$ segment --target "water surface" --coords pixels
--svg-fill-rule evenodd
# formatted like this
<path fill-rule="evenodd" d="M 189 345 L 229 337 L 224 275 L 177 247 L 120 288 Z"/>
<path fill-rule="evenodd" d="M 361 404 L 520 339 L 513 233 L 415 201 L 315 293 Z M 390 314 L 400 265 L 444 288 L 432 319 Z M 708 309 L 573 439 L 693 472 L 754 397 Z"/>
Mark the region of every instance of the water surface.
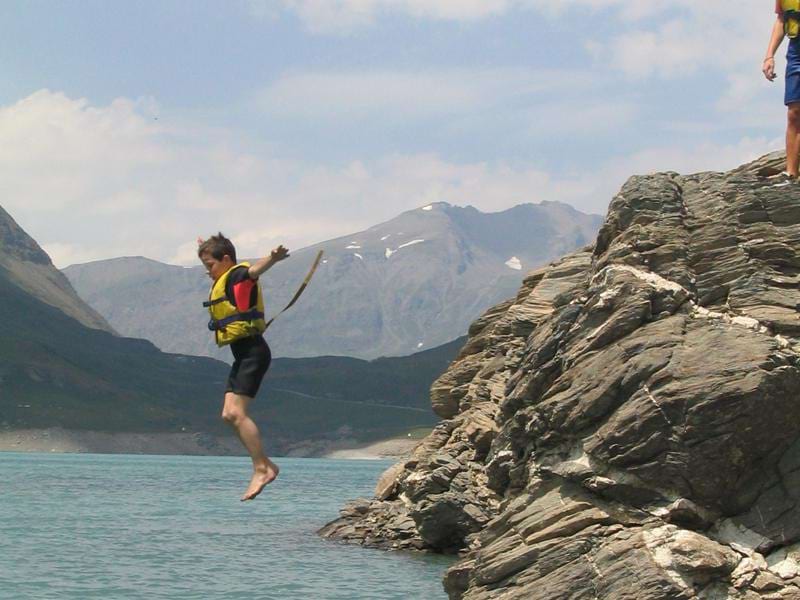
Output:
<path fill-rule="evenodd" d="M 440 582 L 449 558 L 370 550 L 320 539 L 314 531 L 335 517 L 346 500 L 371 494 L 378 476 L 392 462 L 309 459 L 277 459 L 282 474 L 255 502 L 241 503 L 238 499 L 250 478 L 248 458 L 16 453 L 0 453 L 0 598 L 17 599 L 161 598 L 168 599 L 223 598 L 380 600 L 446 598 Z"/>

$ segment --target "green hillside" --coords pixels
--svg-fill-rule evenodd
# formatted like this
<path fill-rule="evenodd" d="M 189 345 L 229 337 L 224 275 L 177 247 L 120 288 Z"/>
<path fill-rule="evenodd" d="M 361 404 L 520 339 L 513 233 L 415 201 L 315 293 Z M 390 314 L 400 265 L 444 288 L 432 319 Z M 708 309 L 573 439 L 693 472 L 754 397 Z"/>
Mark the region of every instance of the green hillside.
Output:
<path fill-rule="evenodd" d="M 144 340 L 117 337 L 104 331 L 88 328 L 51 306 L 26 293 L 9 281 L 5 270 L 0 269 L 0 304 L 17 308 L 12 316 L 5 321 L 0 339 L 0 423 L 11 428 L 60 426 L 65 428 L 113 431 L 176 431 L 183 427 L 206 428 L 219 403 L 219 391 L 227 372 L 227 366 L 211 359 L 164 354 Z"/>
<path fill-rule="evenodd" d="M 118 337 L 104 331 L 88 328 L 15 286 L 0 267 L 0 303 L 19 308 L 4 324 L 0 345 L 0 426 L 9 429 L 59 427 L 69 429 L 140 432 L 198 431 L 228 435 L 218 416 L 228 365 L 212 359 L 162 353 L 147 341 Z M 427 389 L 457 353 L 461 339 L 447 345 L 412 356 L 368 361 L 343 357 L 325 357 L 305 359 L 276 359 L 254 406 L 254 416 L 269 428 L 268 444 L 277 450 L 299 440 L 331 437 L 344 426 L 355 438 L 366 441 L 434 424 L 437 420 L 430 408 Z"/>
<path fill-rule="evenodd" d="M 336 356 L 295 359 L 274 359 L 253 411 L 259 422 L 269 423 L 270 434 L 284 438 L 325 436 L 347 426 L 359 440 L 368 441 L 405 433 L 419 427 L 431 427 L 440 420 L 431 410 L 429 391 L 431 384 L 444 371 L 463 345 L 465 338 L 460 338 L 445 345 L 406 357 L 376 359 L 371 361 Z"/>
<path fill-rule="evenodd" d="M 347 357 L 330 356 L 298 359 L 283 358 L 274 360 L 265 384 L 270 393 L 284 389 L 330 400 L 347 400 L 375 404 L 409 407 L 430 411 L 429 389 L 431 384 L 448 366 L 467 339 L 463 337 L 441 346 L 405 357 L 379 358 L 370 361 Z"/>
<path fill-rule="evenodd" d="M 0 332 L 0 427 L 6 431 L 58 427 L 68 430 L 141 433 L 182 432 L 231 435 L 219 417 L 229 365 L 211 358 L 164 353 L 147 340 L 119 337 L 78 296 L 38 244 L 0 206 L 0 304 L 8 309 Z M 411 356 L 370 361 L 334 356 L 303 359 L 275 359 L 251 412 L 264 426 L 268 448 L 278 452 L 297 443 L 343 437 L 367 441 L 432 426 L 437 420 L 429 404 L 429 386 L 456 355 L 464 339 Z"/>

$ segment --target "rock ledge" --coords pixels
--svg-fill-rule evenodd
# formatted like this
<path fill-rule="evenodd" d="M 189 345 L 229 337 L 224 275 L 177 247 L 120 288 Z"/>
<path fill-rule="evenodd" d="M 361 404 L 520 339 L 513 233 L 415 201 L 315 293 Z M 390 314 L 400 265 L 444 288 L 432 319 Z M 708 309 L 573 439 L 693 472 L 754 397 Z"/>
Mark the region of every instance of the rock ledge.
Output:
<path fill-rule="evenodd" d="M 411 456 L 383 474 L 374 499 L 353 501 L 320 534 L 369 546 L 461 554 L 461 560 L 448 570 L 443 584 L 451 598 L 602 599 L 800 599 L 800 328 L 800 183 L 758 176 L 761 169 L 781 164 L 781 155 L 770 155 L 732 171 L 684 176 L 670 172 L 631 178 L 613 200 L 595 245 L 530 274 L 515 298 L 491 309 L 473 324 L 459 357 L 432 387 L 430 400 L 443 420 Z"/>

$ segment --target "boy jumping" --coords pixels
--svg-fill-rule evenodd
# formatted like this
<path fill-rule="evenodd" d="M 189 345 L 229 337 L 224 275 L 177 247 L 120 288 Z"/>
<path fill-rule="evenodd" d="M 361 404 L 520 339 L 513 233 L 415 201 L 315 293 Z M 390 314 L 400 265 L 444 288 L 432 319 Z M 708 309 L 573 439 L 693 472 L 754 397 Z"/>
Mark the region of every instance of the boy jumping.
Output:
<path fill-rule="evenodd" d="M 258 277 L 274 265 L 289 256 L 288 250 L 281 245 L 274 249 L 269 256 L 259 259 L 253 264 L 237 263 L 235 246 L 220 232 L 205 241 L 199 240 L 198 255 L 213 282 L 208 301 L 204 303 L 210 313 L 209 329 L 214 331 L 216 343 L 220 346 L 230 345 L 234 360 L 227 382 L 222 417 L 234 430 L 251 457 L 253 464 L 253 476 L 241 500 L 251 500 L 260 494 L 264 487 L 278 477 L 279 467 L 264 454 L 258 429 L 247 413 L 247 408 L 255 396 L 271 361 L 271 352 L 262 335 L 266 328 L 263 300 Z"/>
<path fill-rule="evenodd" d="M 762 65 L 762 72 L 769 81 L 774 81 L 776 77 L 774 55 L 785 37 L 789 37 L 785 83 L 785 95 L 784 102 L 788 109 L 786 137 L 786 173 L 789 177 L 797 178 L 800 165 L 800 39 L 798 35 L 800 31 L 800 0 L 776 0 L 776 10 L 777 17 L 773 26 L 766 56 Z"/>

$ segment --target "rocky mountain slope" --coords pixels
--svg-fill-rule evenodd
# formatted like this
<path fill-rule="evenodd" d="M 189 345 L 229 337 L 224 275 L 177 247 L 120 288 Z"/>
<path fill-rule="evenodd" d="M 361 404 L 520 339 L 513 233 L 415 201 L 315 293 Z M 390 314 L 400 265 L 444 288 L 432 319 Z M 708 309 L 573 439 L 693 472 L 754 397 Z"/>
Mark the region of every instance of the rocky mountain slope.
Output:
<path fill-rule="evenodd" d="M 37 299 L 58 309 L 90 328 L 113 332 L 107 321 L 80 299 L 64 275 L 54 267 L 50 258 L 33 239 L 28 236 L 10 215 L 0 205 L 0 266 L 11 281 Z"/>
<path fill-rule="evenodd" d="M 589 242 L 596 234 L 602 218 L 583 214 L 562 203 L 524 204 L 502 212 L 492 213 L 437 203 L 411 211 L 364 231 L 291 252 L 291 258 L 263 275 L 267 312 L 274 315 L 287 303 L 303 279 L 318 250 L 325 249 L 326 256 L 300 302 L 277 321 L 268 333 L 275 355 L 296 357 L 334 355 L 364 358 L 405 355 L 444 344 L 464 334 L 469 323 L 489 306 L 514 293 L 522 279 L 522 273 Z M 208 280 L 202 266 L 187 269 L 140 258 L 124 258 L 67 267 L 64 272 L 80 295 L 124 335 L 148 339 L 165 351 L 210 356 L 229 361 L 229 352 L 217 350 L 206 330 L 207 314 L 201 305 L 208 292 Z"/>
<path fill-rule="evenodd" d="M 432 405 L 443 420 L 408 460 L 393 466 L 379 481 L 374 499 L 355 501 L 343 509 L 341 518 L 322 529 L 323 535 L 372 546 L 461 553 L 461 560 L 448 570 L 443 582 L 450 598 L 479 599 L 800 599 L 800 370 L 800 185 L 781 177 L 760 177 L 761 167 L 781 165 L 781 156 L 769 156 L 726 173 L 660 174 L 631 178 L 615 198 L 595 244 L 528 275 L 515 298 L 491 309 L 470 327 L 470 336 L 458 358 L 431 388 Z"/>

